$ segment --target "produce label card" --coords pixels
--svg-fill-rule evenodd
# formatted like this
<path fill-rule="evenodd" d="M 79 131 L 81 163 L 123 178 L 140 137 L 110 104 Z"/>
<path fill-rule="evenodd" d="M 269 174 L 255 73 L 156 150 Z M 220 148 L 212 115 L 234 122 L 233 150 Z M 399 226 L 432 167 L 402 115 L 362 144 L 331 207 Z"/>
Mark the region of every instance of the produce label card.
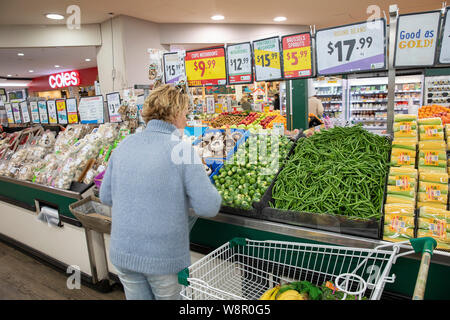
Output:
<path fill-rule="evenodd" d="M 61 124 L 66 124 L 68 123 L 68 119 L 66 107 L 66 101 L 63 99 L 59 99 L 61 100 L 56 100 L 57 113 L 58 117 L 58 122 Z"/>
<path fill-rule="evenodd" d="M 48 100 L 47 103 L 47 107 L 49 120 L 50 124 L 55 124 L 58 122 L 57 115 L 56 103 L 55 100 Z"/>
<path fill-rule="evenodd" d="M 69 124 L 79 123 L 78 115 L 77 104 L 76 98 L 68 98 L 70 99 L 66 99 L 66 105 L 68 116 L 68 120 Z"/>
<path fill-rule="evenodd" d="M 19 103 L 12 103 L 12 109 L 14 117 L 14 122 L 17 124 L 23 123 L 22 122 L 20 108 Z"/>
<path fill-rule="evenodd" d="M 119 122 L 121 121 L 121 117 L 119 113 L 118 112 L 119 109 L 121 104 L 120 99 L 120 93 L 118 92 L 113 92 L 115 93 L 110 93 L 106 95 L 106 97 L 108 109 L 109 114 L 110 122 Z"/>
<path fill-rule="evenodd" d="M 29 123 L 31 121 L 29 112 L 28 107 L 27 101 L 24 101 L 20 103 L 20 106 L 22 114 L 23 122 L 25 123 Z"/>
<path fill-rule="evenodd" d="M 263 81 L 278 80 L 282 78 L 281 67 L 281 63 L 280 44 L 279 37 L 274 37 L 272 38 L 254 41 L 253 44 L 254 52 L 253 50 L 255 69 L 256 81 Z"/>
<path fill-rule="evenodd" d="M 32 122 L 35 123 L 40 123 L 39 110 L 37 101 L 31 101 L 30 104 L 31 114 Z"/>
<path fill-rule="evenodd" d="M 8 123 L 13 124 L 14 122 L 14 117 L 11 104 L 9 103 L 5 103 L 5 109 L 7 114 L 8 122 Z"/>
<path fill-rule="evenodd" d="M 39 114 L 40 118 L 40 122 L 43 124 L 47 124 L 49 123 L 48 119 L 47 106 L 46 101 L 41 100 L 39 101 L 38 102 Z"/>

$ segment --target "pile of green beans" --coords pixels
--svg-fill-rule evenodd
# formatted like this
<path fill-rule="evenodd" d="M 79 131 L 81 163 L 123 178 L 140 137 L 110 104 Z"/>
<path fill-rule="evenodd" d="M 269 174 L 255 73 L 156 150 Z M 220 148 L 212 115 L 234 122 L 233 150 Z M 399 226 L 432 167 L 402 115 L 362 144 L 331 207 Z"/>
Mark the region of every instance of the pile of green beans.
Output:
<path fill-rule="evenodd" d="M 319 132 L 308 138 L 301 138 L 297 143 L 294 154 L 290 158 L 276 180 L 272 192 L 273 203 L 269 205 L 278 209 L 314 213 L 325 213 L 335 215 L 343 215 L 351 218 L 380 219 L 386 177 L 388 170 L 390 143 L 388 139 L 368 132 L 359 125 L 350 127 L 337 127 Z"/>

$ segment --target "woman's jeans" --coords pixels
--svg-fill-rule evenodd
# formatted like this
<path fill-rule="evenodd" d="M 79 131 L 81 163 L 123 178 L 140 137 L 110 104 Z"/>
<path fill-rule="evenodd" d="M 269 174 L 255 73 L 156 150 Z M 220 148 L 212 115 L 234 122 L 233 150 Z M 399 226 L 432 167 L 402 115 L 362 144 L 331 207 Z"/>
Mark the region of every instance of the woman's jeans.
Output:
<path fill-rule="evenodd" d="M 115 267 L 121 282 L 124 288 L 125 295 L 127 300 L 181 300 L 180 292 L 182 287 L 178 283 L 178 279 L 177 274 L 161 275 L 152 275 L 140 273 L 120 268 Z"/>

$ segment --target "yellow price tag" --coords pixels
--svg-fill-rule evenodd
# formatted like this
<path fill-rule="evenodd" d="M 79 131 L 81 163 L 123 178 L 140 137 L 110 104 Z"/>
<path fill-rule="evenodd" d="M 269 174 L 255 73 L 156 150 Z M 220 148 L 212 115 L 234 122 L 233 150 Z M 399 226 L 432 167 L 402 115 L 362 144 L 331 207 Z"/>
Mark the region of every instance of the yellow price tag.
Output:
<path fill-rule="evenodd" d="M 306 77 L 312 74 L 311 45 L 311 39 L 309 33 L 305 33 L 301 34 L 297 34 L 289 36 L 282 37 L 283 59 L 284 78 L 291 78 Z"/>
<path fill-rule="evenodd" d="M 215 85 L 222 85 L 226 84 L 226 73 L 225 52 L 224 48 L 216 48 L 214 49 L 209 49 L 187 52 L 186 54 L 185 63 L 187 79 L 190 86 Z"/>

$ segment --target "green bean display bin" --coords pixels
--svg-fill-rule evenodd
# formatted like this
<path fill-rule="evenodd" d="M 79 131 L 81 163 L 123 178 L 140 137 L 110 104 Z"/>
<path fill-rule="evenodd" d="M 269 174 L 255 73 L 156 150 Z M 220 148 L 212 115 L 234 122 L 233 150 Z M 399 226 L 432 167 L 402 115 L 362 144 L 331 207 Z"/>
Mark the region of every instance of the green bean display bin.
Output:
<path fill-rule="evenodd" d="M 383 230 L 384 204 L 386 200 L 387 182 L 389 174 L 389 162 L 391 150 L 391 140 L 368 132 L 358 125 L 350 127 L 337 127 L 316 133 L 311 137 L 299 139 L 296 145 L 295 153 L 280 171 L 263 196 L 258 206 L 260 210 L 260 219 L 338 233 L 375 239 L 382 239 Z"/>

